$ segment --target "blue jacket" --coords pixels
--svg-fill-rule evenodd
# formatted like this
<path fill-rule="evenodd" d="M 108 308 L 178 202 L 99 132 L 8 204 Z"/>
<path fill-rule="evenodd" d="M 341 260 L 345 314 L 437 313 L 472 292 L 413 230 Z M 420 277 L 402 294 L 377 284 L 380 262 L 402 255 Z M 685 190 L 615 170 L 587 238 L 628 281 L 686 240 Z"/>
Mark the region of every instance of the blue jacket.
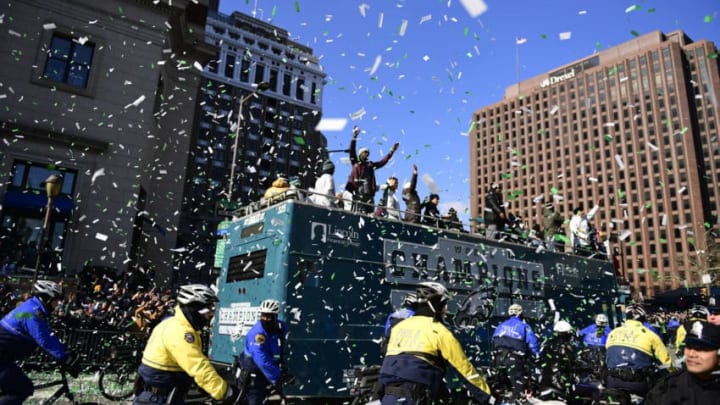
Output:
<path fill-rule="evenodd" d="M 65 346 L 57 337 L 53 335 L 46 320 L 47 314 L 42 302 L 38 298 L 33 296 L 15 308 L 0 320 L 0 359 L 13 360 L 20 360 L 28 357 L 38 345 L 57 360 L 63 360 L 67 354 L 67 350 Z"/>
<path fill-rule="evenodd" d="M 495 348 L 504 348 L 520 352 L 526 353 L 530 351 L 536 356 L 540 356 L 540 350 L 538 340 L 530 326 L 517 316 L 512 316 L 498 326 L 493 333 L 493 344 Z"/>
<path fill-rule="evenodd" d="M 385 324 L 384 335 L 385 337 L 389 337 L 391 328 L 400 321 L 412 317 L 415 313 L 414 311 L 408 308 L 402 308 L 396 311 L 395 311 L 389 315 L 387 319 Z"/>
<path fill-rule="evenodd" d="M 259 319 L 250 330 L 245 339 L 243 356 L 241 358 L 241 364 L 242 368 L 250 372 L 261 372 L 272 384 L 276 384 L 282 373 L 280 366 L 282 353 L 281 340 L 281 334 L 283 334 L 283 342 L 287 334 L 287 324 L 283 321 L 277 320 L 280 325 L 280 330 L 273 333 L 269 333 L 264 329 Z"/>
<path fill-rule="evenodd" d="M 586 347 L 605 347 L 606 341 L 611 329 L 609 326 L 605 326 L 603 333 L 599 338 L 597 335 L 598 326 L 595 323 L 586 327 L 578 332 L 578 336 L 582 339 L 583 345 Z"/>

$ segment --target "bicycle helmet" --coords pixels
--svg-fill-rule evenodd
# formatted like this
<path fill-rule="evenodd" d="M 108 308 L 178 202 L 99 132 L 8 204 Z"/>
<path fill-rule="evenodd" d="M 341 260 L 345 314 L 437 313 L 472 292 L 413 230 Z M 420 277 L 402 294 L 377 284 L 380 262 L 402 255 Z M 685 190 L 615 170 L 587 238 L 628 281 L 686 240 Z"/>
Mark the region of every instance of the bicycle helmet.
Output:
<path fill-rule="evenodd" d="M 556 322 L 552 330 L 556 333 L 568 333 L 572 331 L 572 327 L 567 321 L 561 320 L 557 322 Z"/>
<path fill-rule="evenodd" d="M 58 298 L 62 297 L 62 287 L 57 283 L 53 281 L 47 280 L 37 280 L 33 286 L 33 293 L 37 295 L 44 295 L 50 297 L 51 299 Z"/>
<path fill-rule="evenodd" d="M 603 314 L 598 314 L 595 318 L 595 324 L 602 327 L 607 326 L 609 322 L 607 315 Z"/>
<path fill-rule="evenodd" d="M 215 291 L 212 288 L 202 284 L 190 284 L 180 287 L 178 293 L 177 300 L 180 304 L 184 305 L 197 304 L 205 306 L 205 305 L 209 305 L 218 301 Z"/>
<path fill-rule="evenodd" d="M 637 304 L 632 304 L 626 307 L 625 312 L 627 319 L 642 321 L 646 320 L 647 314 L 643 307 Z"/>
<path fill-rule="evenodd" d="M 273 314 L 277 315 L 280 311 L 280 305 L 278 301 L 271 299 L 266 299 L 261 303 L 260 308 L 260 313 L 263 314 Z"/>
<path fill-rule="evenodd" d="M 522 314 L 523 313 L 523 309 L 521 305 L 519 304 L 512 304 L 508 309 L 508 314 L 512 316 L 516 315 L 518 316 Z"/>
<path fill-rule="evenodd" d="M 415 293 L 407 293 L 403 300 L 402 305 L 402 306 L 406 307 L 410 307 L 416 304 L 417 302 L 417 297 Z"/>
<path fill-rule="evenodd" d="M 441 302 L 447 302 L 450 298 L 449 292 L 442 284 L 435 282 L 423 282 L 417 285 L 416 291 L 416 295 L 417 303 L 421 303 L 426 302 L 439 300 Z"/>
<path fill-rule="evenodd" d="M 708 308 L 702 305 L 694 305 L 689 311 L 689 315 L 693 318 L 697 318 L 706 319 L 708 315 L 710 315 Z"/>

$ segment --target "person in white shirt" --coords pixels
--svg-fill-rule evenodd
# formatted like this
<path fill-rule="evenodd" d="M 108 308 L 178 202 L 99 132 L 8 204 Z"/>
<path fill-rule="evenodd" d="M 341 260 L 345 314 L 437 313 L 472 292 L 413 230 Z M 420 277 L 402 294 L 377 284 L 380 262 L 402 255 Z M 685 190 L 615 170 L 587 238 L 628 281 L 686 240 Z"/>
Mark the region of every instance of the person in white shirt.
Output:
<path fill-rule="evenodd" d="M 326 160 L 323 165 L 322 174 L 316 181 L 314 187 L 310 190 L 312 193 L 310 197 L 311 202 L 317 205 L 328 207 L 335 207 L 335 193 L 334 176 L 335 167 L 332 161 Z"/>

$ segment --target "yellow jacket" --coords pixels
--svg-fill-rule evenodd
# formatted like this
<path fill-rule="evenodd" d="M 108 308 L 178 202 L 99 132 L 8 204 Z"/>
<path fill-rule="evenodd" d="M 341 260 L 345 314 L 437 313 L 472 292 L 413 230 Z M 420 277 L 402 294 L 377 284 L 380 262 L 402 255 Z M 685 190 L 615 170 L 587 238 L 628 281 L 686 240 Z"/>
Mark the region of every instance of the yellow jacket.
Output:
<path fill-rule="evenodd" d="M 227 389 L 227 383 L 216 371 L 207 357 L 203 354 L 200 334 L 194 330 L 190 323 L 185 317 L 179 305 L 175 309 L 175 315 L 161 322 L 154 328 L 143 353 L 142 364 L 154 369 L 171 372 L 179 372 L 183 371 L 193 378 L 196 384 L 216 400 L 221 400 L 225 397 Z"/>
<path fill-rule="evenodd" d="M 672 364 L 670 355 L 665 345 L 660 338 L 655 333 L 644 327 L 640 321 L 630 319 L 625 321 L 623 325 L 612 330 L 608 336 L 606 344 L 607 353 L 606 357 L 608 369 L 623 368 L 641 369 L 654 366 L 656 362 L 663 366 L 668 367 L 672 372 Z"/>
<path fill-rule="evenodd" d="M 393 327 L 388 343 L 386 358 L 397 355 L 406 354 L 412 354 L 436 367 L 440 367 L 432 361 L 441 356 L 462 376 L 471 384 L 490 395 L 490 390 L 487 383 L 467 358 L 460 343 L 442 322 L 435 322 L 432 317 L 415 315 L 400 322 Z"/>

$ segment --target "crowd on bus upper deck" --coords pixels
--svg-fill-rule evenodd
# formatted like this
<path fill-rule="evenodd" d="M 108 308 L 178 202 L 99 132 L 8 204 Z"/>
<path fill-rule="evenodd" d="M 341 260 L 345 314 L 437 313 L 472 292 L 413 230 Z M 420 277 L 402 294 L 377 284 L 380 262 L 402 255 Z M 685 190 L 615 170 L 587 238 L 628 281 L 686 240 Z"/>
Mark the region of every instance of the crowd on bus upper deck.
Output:
<path fill-rule="evenodd" d="M 455 208 L 449 208 L 445 214 L 440 211 L 440 195 L 434 192 L 421 199 L 417 191 L 418 167 L 413 163 L 411 179 L 401 186 L 396 176 L 389 176 L 383 184 L 378 185 L 376 171 L 383 168 L 393 156 L 399 145 L 395 143 L 386 155 L 376 161 L 370 160 L 370 150 L 364 146 L 357 151 L 357 138 L 361 130 L 355 125 L 348 151 L 351 170 L 343 191 L 336 191 L 334 175 L 336 166 L 330 159 L 323 162 L 321 172 L 313 187 L 306 191 L 299 189 L 299 179 L 279 176 L 265 192 L 264 203 L 272 203 L 287 198 L 295 198 L 322 206 L 331 207 L 408 223 L 428 225 L 462 232 L 466 232 Z M 545 200 L 541 219 L 530 225 L 517 215 L 508 211 L 501 183 L 493 183 L 484 197 L 483 218 L 476 221 L 484 223 L 484 234 L 489 238 L 506 240 L 552 251 L 567 251 L 580 255 L 606 259 L 616 256 L 609 251 L 608 232 L 595 226 L 592 219 L 597 210 L 597 206 L 586 212 L 580 204 L 574 208 L 572 216 L 566 217 L 556 211 L 556 205 L 552 196 Z M 405 208 L 401 209 L 401 199 Z"/>

